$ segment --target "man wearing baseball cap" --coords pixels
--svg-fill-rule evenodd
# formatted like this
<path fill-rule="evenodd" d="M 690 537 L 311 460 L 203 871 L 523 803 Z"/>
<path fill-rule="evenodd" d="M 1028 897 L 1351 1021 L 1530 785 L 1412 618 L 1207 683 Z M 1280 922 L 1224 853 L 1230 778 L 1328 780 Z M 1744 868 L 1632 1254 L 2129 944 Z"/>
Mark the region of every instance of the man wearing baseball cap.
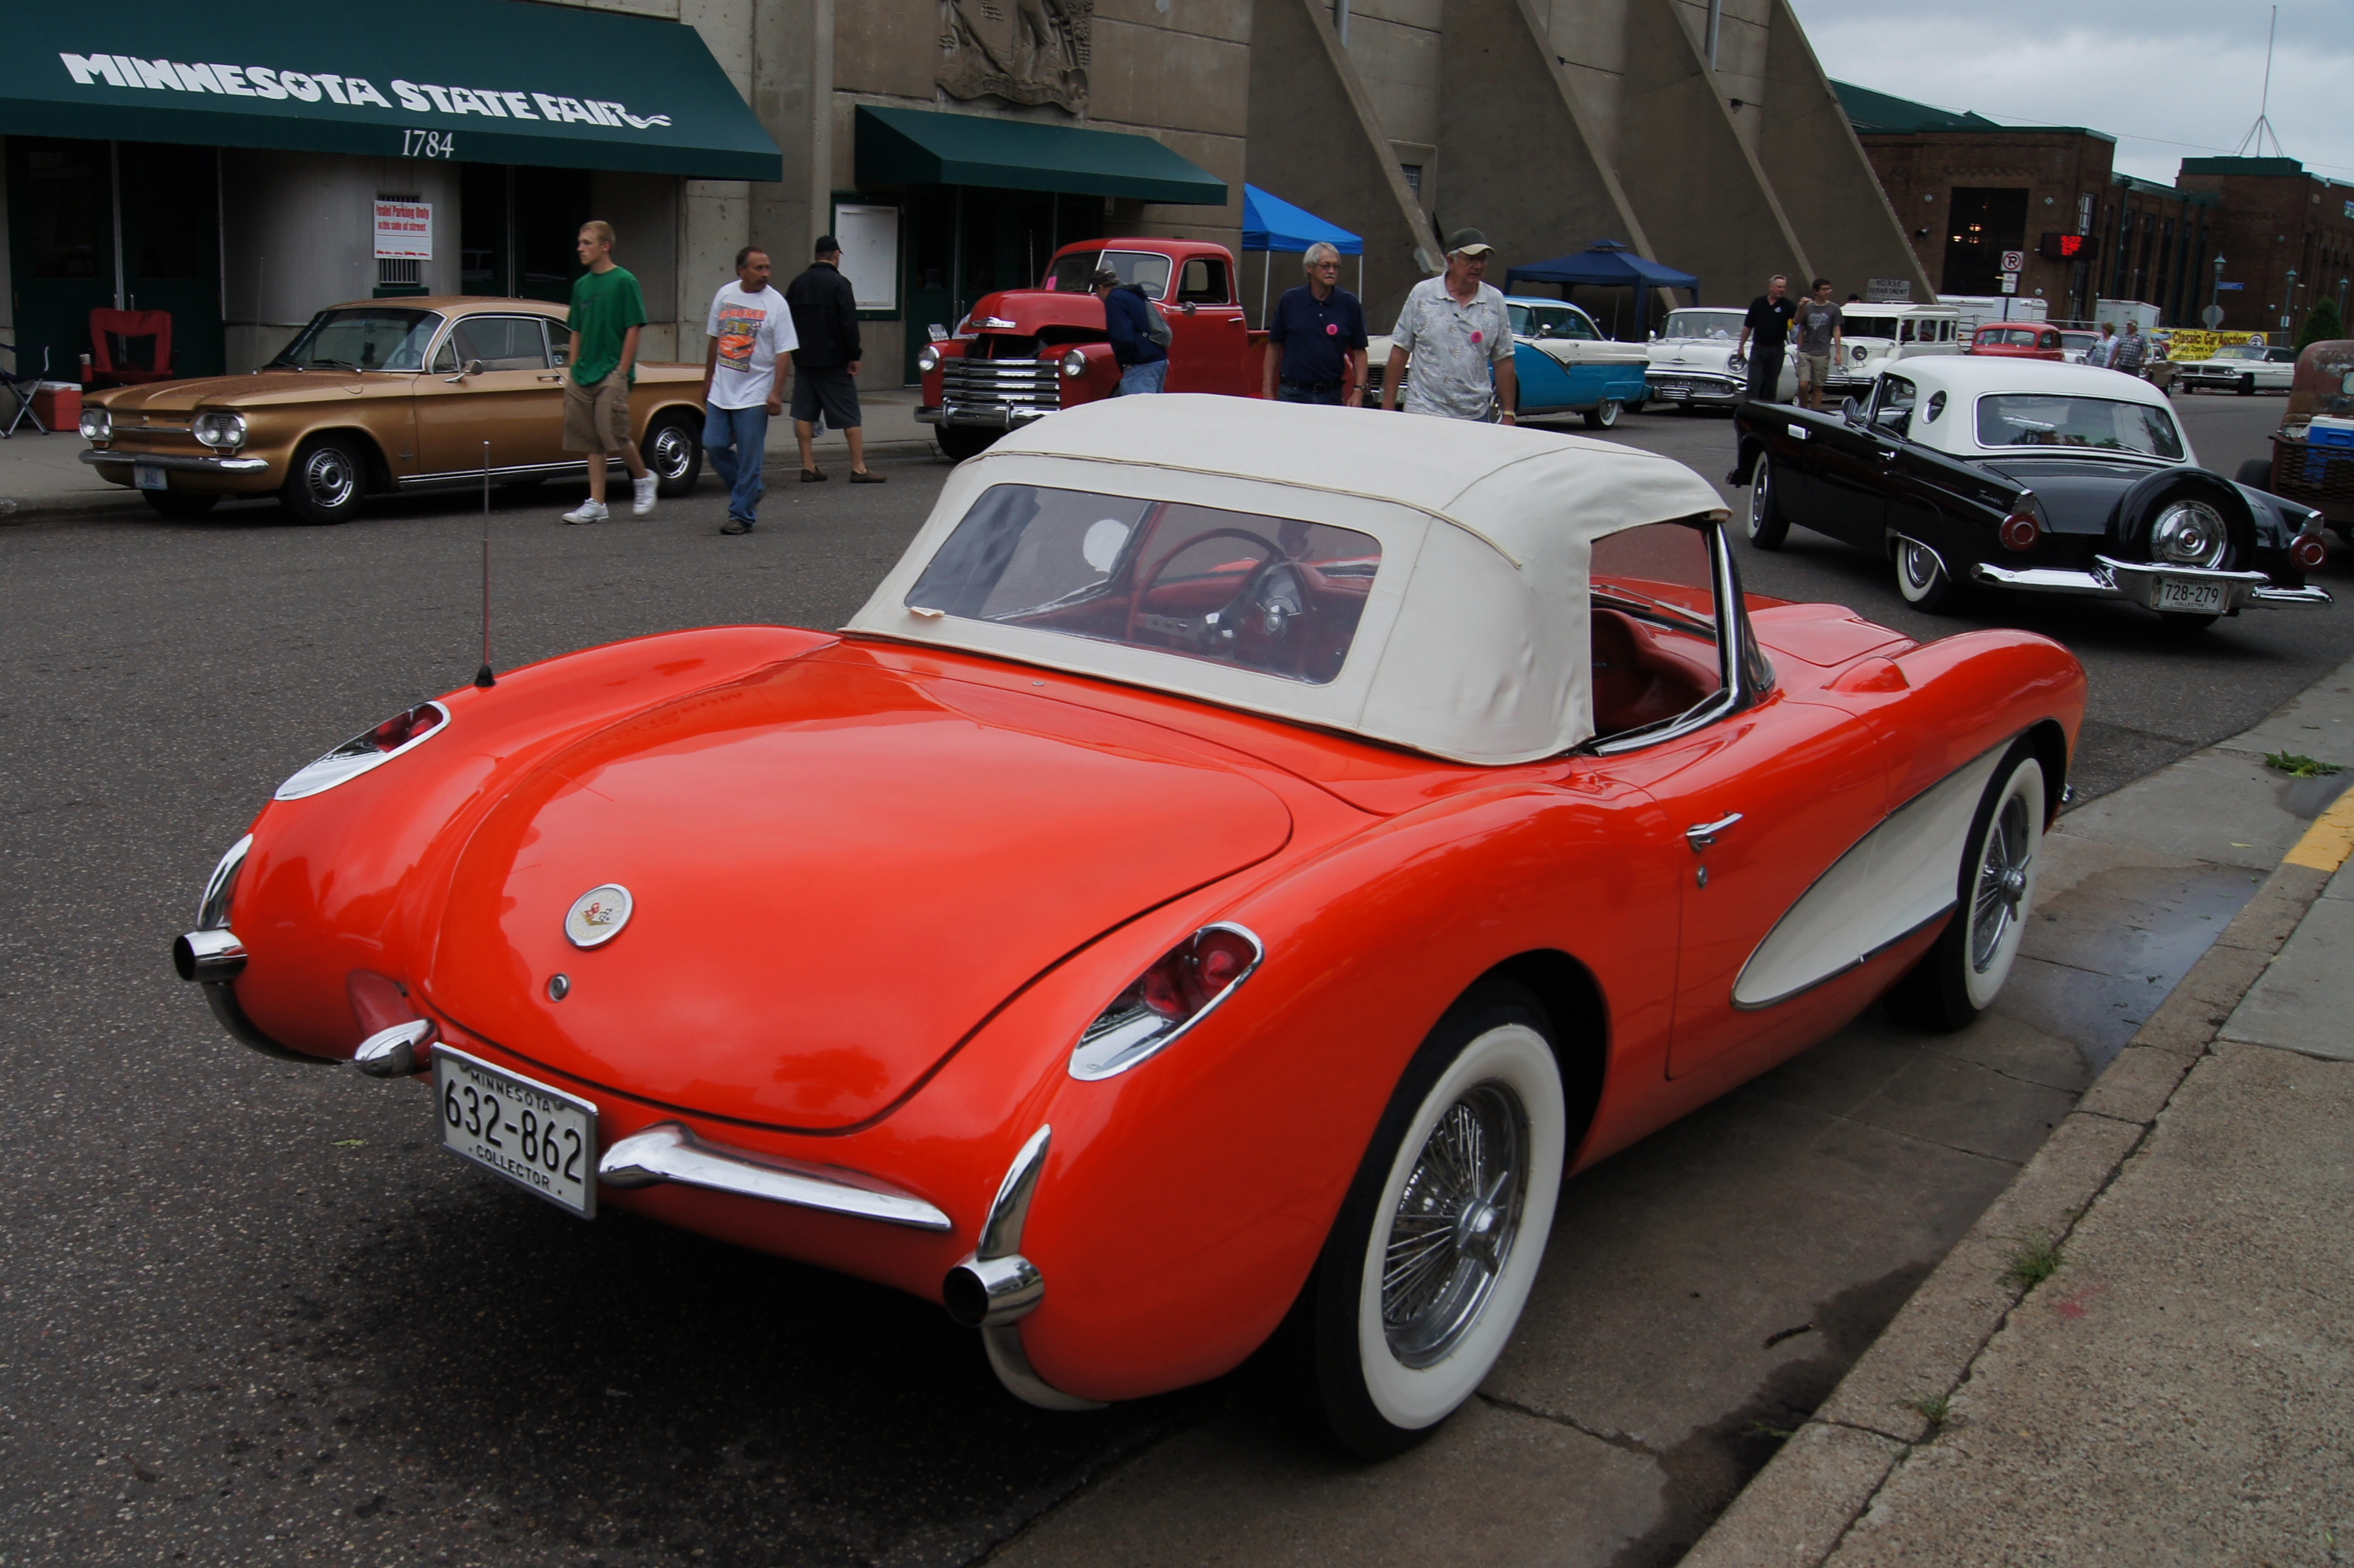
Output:
<path fill-rule="evenodd" d="M 1447 272 L 1418 283 L 1411 291 L 1392 335 L 1392 348 L 1384 376 L 1384 407 L 1397 409 L 1401 383 L 1406 387 L 1403 408 L 1408 412 L 1465 419 L 1516 422 L 1517 392 L 1510 318 L 1500 291 L 1483 282 L 1492 248 L 1479 230 L 1463 228 L 1447 238 Z"/>

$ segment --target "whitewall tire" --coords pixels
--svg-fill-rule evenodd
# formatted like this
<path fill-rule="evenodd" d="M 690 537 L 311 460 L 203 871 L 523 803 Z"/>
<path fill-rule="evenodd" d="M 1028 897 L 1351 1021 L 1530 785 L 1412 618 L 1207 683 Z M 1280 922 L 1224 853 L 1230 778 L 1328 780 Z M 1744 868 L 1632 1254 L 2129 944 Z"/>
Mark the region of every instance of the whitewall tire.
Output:
<path fill-rule="evenodd" d="M 1571 1139 L 1561 1069 L 1539 1012 L 1516 987 L 1477 990 L 1442 1020 L 1410 1065 L 1381 1122 L 1310 1284 L 1316 1381 L 1325 1423 L 1345 1446 L 1370 1458 L 1395 1454 L 1421 1439 L 1475 1393 L 1511 1339 L 1540 1268 Z"/>
<path fill-rule="evenodd" d="M 2030 745 L 2017 742 L 2000 763 L 1973 820 L 1957 878 L 1957 905 L 1946 932 L 1890 995 L 1897 1013 L 1925 1027 L 1947 1033 L 1967 1026 L 1996 1001 L 2015 964 L 2034 897 L 2049 793 L 2043 769 Z"/>

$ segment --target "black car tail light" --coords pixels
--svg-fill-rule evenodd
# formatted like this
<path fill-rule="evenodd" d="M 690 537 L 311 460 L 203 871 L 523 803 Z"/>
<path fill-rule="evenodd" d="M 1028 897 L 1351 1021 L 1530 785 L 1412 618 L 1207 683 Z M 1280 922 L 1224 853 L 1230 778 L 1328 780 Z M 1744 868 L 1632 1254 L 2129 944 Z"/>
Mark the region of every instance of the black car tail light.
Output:
<path fill-rule="evenodd" d="M 2023 552 L 2032 549 L 2041 537 L 2044 530 L 2041 520 L 2033 513 L 2021 509 L 2005 517 L 1999 529 L 1999 540 L 2007 548 L 2015 552 Z"/>

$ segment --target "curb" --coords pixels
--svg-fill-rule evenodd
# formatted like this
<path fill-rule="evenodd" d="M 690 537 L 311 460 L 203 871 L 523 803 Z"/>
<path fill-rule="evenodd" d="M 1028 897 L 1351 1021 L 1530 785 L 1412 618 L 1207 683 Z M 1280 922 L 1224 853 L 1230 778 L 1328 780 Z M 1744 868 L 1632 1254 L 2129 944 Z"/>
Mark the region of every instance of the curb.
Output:
<path fill-rule="evenodd" d="M 0 527 L 25 525 L 118 509 L 131 515 L 151 518 L 155 516 L 139 498 L 138 492 L 128 488 L 112 488 L 101 492 L 73 492 L 60 494 L 18 498 L 0 496 Z M 868 454 L 887 457 L 937 454 L 934 441 L 928 437 L 871 441 L 865 446 Z M 764 462 L 764 475 L 779 472 L 790 475 L 798 468 L 798 459 L 789 454 L 783 462 Z M 846 453 L 846 447 L 834 447 L 822 451 L 825 459 Z"/>
<path fill-rule="evenodd" d="M 1938 1266 L 1823 1403 L 1685 1556 L 1681 1568 L 1814 1568 L 1827 1560 L 1896 1467 L 1938 1435 L 1930 1414 L 1969 1377 L 1976 1361 L 2030 1289 L 2004 1278 L 2021 1237 L 2039 1231 L 2058 1247 L 2144 1141 L 2178 1088 L 2340 867 L 2354 856 L 2354 789 L 2317 817 L 2259 890 L 2092 1086 L 2035 1156 Z"/>

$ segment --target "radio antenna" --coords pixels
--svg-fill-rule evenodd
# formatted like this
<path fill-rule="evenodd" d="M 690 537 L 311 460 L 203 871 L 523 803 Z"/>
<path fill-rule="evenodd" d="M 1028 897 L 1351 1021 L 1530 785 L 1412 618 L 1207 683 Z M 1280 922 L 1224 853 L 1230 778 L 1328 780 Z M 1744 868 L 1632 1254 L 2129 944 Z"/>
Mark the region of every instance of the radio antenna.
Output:
<path fill-rule="evenodd" d="M 484 440 L 482 444 L 482 662 L 472 683 L 477 688 L 489 689 L 497 683 L 492 663 L 490 493 L 491 489 L 490 441 Z"/>
<path fill-rule="evenodd" d="M 2271 7 L 2271 23 L 2268 32 L 2267 53 L 2259 115 L 2234 155 L 2263 157 L 2265 140 L 2269 137 L 2274 156 L 2285 156 L 2275 131 L 2268 120 L 2269 90 L 2277 26 L 2277 5 Z"/>

